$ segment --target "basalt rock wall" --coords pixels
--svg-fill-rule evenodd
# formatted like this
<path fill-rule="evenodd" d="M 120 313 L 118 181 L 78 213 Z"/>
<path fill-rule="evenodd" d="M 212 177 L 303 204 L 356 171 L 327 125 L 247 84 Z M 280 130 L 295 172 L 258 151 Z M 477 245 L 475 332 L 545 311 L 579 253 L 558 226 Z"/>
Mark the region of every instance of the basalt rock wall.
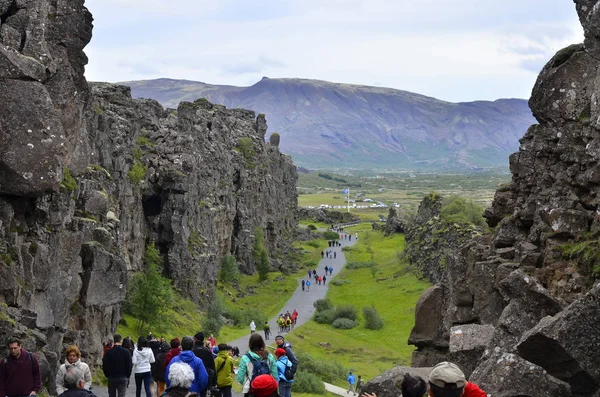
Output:
<path fill-rule="evenodd" d="M 154 242 L 162 254 L 166 274 L 179 292 L 203 306 L 212 296 L 221 259 L 226 255 L 235 255 L 243 271 L 251 274 L 255 269 L 251 252 L 257 229 L 262 230 L 273 268 L 284 268 L 289 238 L 295 230 L 296 192 L 296 170 L 290 158 L 279 151 L 276 142 L 264 143 L 267 126 L 264 116 L 243 109 L 226 109 L 203 100 L 182 104 L 176 109 L 163 109 L 155 100 L 133 100 L 127 87 L 105 84 L 88 84 L 83 75 L 86 59 L 82 50 L 91 37 L 91 16 L 80 0 L 0 0 L 0 182 L 0 345 L 13 335 L 23 338 L 26 348 L 38 354 L 46 384 L 50 386 L 66 344 L 78 343 L 87 363 L 98 364 L 102 353 L 102 343 L 116 329 L 131 276 L 143 268 L 142 257 L 148 242 Z"/>
<path fill-rule="evenodd" d="M 416 325 L 410 341 L 418 347 L 413 365 L 431 365 L 440 360 L 455 361 L 492 396 L 597 396 L 600 390 L 599 359 L 592 352 L 600 350 L 600 340 L 595 330 L 600 328 L 598 296 L 600 229 L 600 107 L 597 102 L 600 91 L 600 1 L 576 0 L 575 5 L 585 32 L 585 42 L 559 51 L 543 68 L 532 92 L 530 106 L 539 124 L 531 126 L 522 139 L 519 151 L 510 157 L 511 183 L 497 191 L 492 205 L 484 214 L 494 231 L 492 237 L 471 239 L 447 255 L 432 278 L 437 284 L 422 296 L 416 310 Z"/>

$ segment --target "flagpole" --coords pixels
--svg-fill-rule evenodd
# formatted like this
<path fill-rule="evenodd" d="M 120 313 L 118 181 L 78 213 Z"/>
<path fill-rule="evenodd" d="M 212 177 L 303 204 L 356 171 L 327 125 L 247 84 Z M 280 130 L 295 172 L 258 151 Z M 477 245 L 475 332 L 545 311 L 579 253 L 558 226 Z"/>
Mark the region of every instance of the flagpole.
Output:
<path fill-rule="evenodd" d="M 347 198 L 348 202 L 347 200 L 347 211 L 349 214 L 349 202 L 350 190 L 348 186 L 347 191 L 348 193 Z"/>

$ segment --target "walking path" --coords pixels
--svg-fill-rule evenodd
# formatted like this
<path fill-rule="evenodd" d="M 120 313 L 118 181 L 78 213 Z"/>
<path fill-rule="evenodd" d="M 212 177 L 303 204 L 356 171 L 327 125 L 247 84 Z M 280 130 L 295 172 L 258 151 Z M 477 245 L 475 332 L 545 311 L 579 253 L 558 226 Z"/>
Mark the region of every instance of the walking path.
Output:
<path fill-rule="evenodd" d="M 317 274 L 323 276 L 325 265 L 333 267 L 333 276 L 328 275 L 326 285 L 318 285 L 314 282 L 314 278 L 311 278 L 311 285 L 309 291 L 302 291 L 301 284 L 301 279 L 308 280 L 308 273 L 305 274 L 303 278 L 298 279 L 298 286 L 292 297 L 285 303 L 280 312 L 284 313 L 289 310 L 290 314 L 295 308 L 299 314 L 297 320 L 296 326 L 300 326 L 308 321 L 315 311 L 313 304 L 316 300 L 324 298 L 326 294 L 330 282 L 346 264 L 345 258 L 341 248 L 354 245 L 357 239 L 352 235 L 352 241 L 340 240 L 341 247 L 334 247 L 324 249 L 336 253 L 336 259 L 324 257 L 318 264 L 316 268 Z M 240 349 L 240 354 L 246 353 L 250 334 L 246 335 L 233 341 L 226 341 L 229 345 L 236 346 Z M 279 334 L 278 329 L 277 320 L 279 316 L 277 315 L 269 321 L 271 332 L 271 338 L 267 340 L 267 344 L 274 344 L 275 336 Z M 264 324 L 257 324 L 257 332 L 259 332 L 264 336 L 262 329 Z"/>
<path fill-rule="evenodd" d="M 353 397 L 352 395 L 348 394 L 348 390 L 325 382 L 323 382 L 327 391 L 340 396 L 349 396 Z M 353 394 L 356 395 L 356 394 L 357 393 Z"/>
<path fill-rule="evenodd" d="M 298 286 L 292 297 L 289 299 L 281 310 L 281 313 L 285 313 L 288 309 L 291 313 L 295 308 L 299 314 L 296 325 L 299 326 L 307 322 L 311 317 L 315 311 L 313 304 L 316 300 L 324 298 L 326 294 L 330 282 L 346 264 L 345 257 L 341 249 L 346 246 L 351 246 L 356 243 L 356 239 L 353 235 L 351 241 L 340 239 L 341 247 L 329 247 L 325 249 L 331 251 L 331 258 L 324 257 L 319 263 L 316 269 L 318 275 L 323 275 L 325 265 L 333 267 L 333 276 L 328 275 L 326 285 L 317 285 L 314 281 L 314 276 L 311 281 L 310 291 L 302 291 L 301 284 L 301 279 L 308 280 L 308 272 L 303 277 L 298 279 Z M 249 334 L 233 341 L 223 341 L 233 346 L 238 346 L 240 350 L 240 355 L 245 354 L 248 349 Z M 271 329 L 271 338 L 265 342 L 274 346 L 275 342 L 275 337 L 278 333 L 277 316 L 268 321 Z M 98 397 L 108 397 L 108 391 L 106 386 L 94 386 L 92 391 Z M 325 383 L 326 390 L 339 395 L 345 395 L 346 390 L 336 386 Z M 132 375 L 130 386 L 127 388 L 126 397 L 135 397 L 135 382 Z M 260 332 L 264 338 L 263 325 L 256 323 L 257 332 Z M 234 397 L 241 397 L 241 395 L 234 392 Z M 336 259 L 332 257 L 334 251 L 336 254 Z"/>

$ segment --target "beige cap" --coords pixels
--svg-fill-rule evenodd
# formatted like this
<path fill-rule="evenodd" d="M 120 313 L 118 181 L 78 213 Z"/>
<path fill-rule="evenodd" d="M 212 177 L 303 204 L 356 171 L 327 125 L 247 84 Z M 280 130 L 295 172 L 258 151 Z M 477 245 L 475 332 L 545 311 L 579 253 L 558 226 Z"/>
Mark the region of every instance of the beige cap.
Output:
<path fill-rule="evenodd" d="M 456 384 L 456 388 L 461 388 L 465 386 L 467 381 L 464 374 L 457 365 L 449 362 L 440 362 L 433 368 L 429 376 L 429 382 L 432 384 L 441 388 L 447 388 L 446 384 Z"/>

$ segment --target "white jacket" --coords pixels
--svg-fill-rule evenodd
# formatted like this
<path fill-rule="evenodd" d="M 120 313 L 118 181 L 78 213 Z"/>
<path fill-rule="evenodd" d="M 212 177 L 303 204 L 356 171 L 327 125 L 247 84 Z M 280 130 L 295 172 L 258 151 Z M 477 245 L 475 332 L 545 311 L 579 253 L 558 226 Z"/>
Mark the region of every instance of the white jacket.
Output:
<path fill-rule="evenodd" d="M 61 394 L 67 390 L 64 385 L 64 377 L 68 369 L 72 367 L 76 367 L 84 372 L 85 385 L 85 389 L 90 390 L 92 383 L 92 378 L 89 366 L 85 363 L 78 359 L 75 363 L 71 364 L 66 362 L 60 366 L 55 379 L 57 396 Z"/>
<path fill-rule="evenodd" d="M 151 368 L 150 364 L 155 362 L 155 357 L 150 347 L 144 347 L 141 351 L 137 348 L 135 348 L 132 359 L 132 362 L 135 366 L 135 373 L 141 373 L 150 372 Z"/>

